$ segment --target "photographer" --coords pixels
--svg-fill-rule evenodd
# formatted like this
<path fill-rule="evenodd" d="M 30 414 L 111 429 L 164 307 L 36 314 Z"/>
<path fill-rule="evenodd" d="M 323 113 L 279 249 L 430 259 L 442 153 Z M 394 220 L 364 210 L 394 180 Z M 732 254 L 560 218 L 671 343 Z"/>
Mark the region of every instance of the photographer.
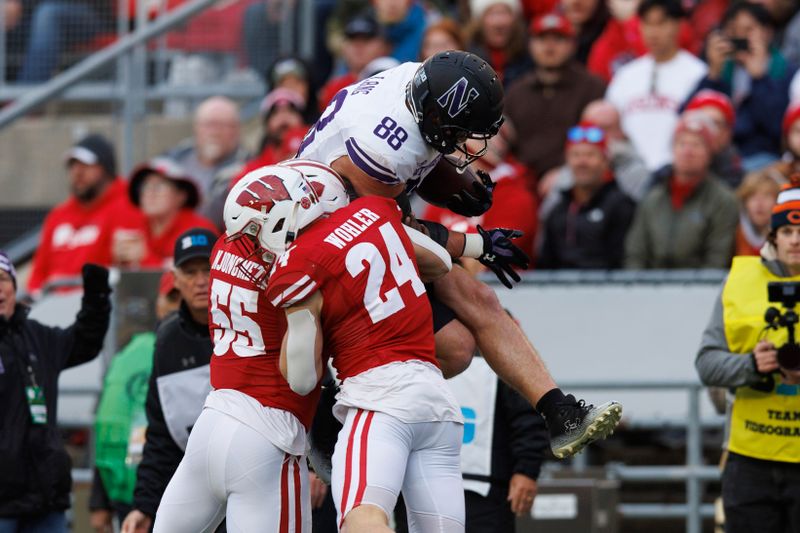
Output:
<path fill-rule="evenodd" d="M 728 533 L 775 533 L 800 532 L 800 393 L 800 367 L 780 350 L 788 341 L 787 327 L 781 327 L 768 331 L 765 313 L 771 306 L 767 288 L 770 282 L 800 281 L 800 181 L 782 191 L 772 212 L 770 232 L 760 258 L 752 256 L 736 256 L 703 336 L 695 364 L 703 384 L 731 388 L 735 395 L 730 413 L 727 443 L 728 456 L 722 476 L 722 493 Z"/>
<path fill-rule="evenodd" d="M 706 47 L 706 57 L 708 64 L 708 75 L 701 80 L 696 90 L 711 89 L 726 94 L 733 102 L 736 108 L 736 116 L 733 139 L 741 154 L 745 171 L 756 170 L 778 159 L 780 155 L 781 141 L 781 117 L 789 102 L 789 86 L 796 68 L 783 57 L 778 49 L 770 44 L 774 34 L 773 23 L 768 12 L 762 5 L 750 2 L 732 3 L 721 20 L 721 30 L 710 33 Z"/>
<path fill-rule="evenodd" d="M 65 510 L 70 507 L 71 463 L 57 425 L 58 377 L 62 370 L 90 361 L 100 353 L 109 323 L 110 310 L 108 272 L 105 268 L 90 264 L 84 265 L 82 269 L 84 291 L 81 308 L 74 323 L 66 329 L 46 326 L 27 318 L 28 309 L 16 302 L 17 279 L 14 267 L 7 255 L 0 251 L 0 533 L 31 532 L 65 533 L 67 529 Z"/>

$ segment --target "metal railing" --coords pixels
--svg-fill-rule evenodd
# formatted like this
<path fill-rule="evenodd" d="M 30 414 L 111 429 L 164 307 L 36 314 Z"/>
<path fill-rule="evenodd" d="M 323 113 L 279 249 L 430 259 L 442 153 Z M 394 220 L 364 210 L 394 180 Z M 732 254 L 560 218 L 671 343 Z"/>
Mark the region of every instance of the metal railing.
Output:
<path fill-rule="evenodd" d="M 714 516 L 713 504 L 702 504 L 702 483 L 718 481 L 720 477 L 718 466 L 704 465 L 702 459 L 702 430 L 703 424 L 700 413 L 700 395 L 705 387 L 701 383 L 692 381 L 678 382 L 651 382 L 608 381 L 600 382 L 561 383 L 561 387 L 567 390 L 627 390 L 642 391 L 665 390 L 685 390 L 689 398 L 689 408 L 686 423 L 686 461 L 684 466 L 667 465 L 633 466 L 617 463 L 605 464 L 605 477 L 625 483 L 672 482 L 685 484 L 686 502 L 682 504 L 648 503 L 619 503 L 616 510 L 623 518 L 636 519 L 650 518 L 661 519 L 673 519 L 685 517 L 687 533 L 702 533 L 702 519 Z M 578 474 L 585 469 L 585 454 L 574 457 L 571 467 L 544 468 L 543 475 L 551 475 L 556 471 L 572 470 Z M 64 387 L 59 390 L 59 394 L 70 395 L 100 394 L 98 387 Z M 91 481 L 91 469 L 74 468 L 73 480 Z"/>
<path fill-rule="evenodd" d="M 695 381 L 664 381 L 634 382 L 621 380 L 599 382 L 561 383 L 560 386 L 566 390 L 631 390 L 635 391 L 674 390 L 685 390 L 689 398 L 686 425 L 686 461 L 684 466 L 632 466 L 616 463 L 606 465 L 607 478 L 629 483 L 646 483 L 654 481 L 684 483 L 686 492 L 686 504 L 645 503 L 620 503 L 617 508 L 620 515 L 626 518 L 657 518 L 670 519 L 686 517 L 686 533 L 701 533 L 703 518 L 714 517 L 713 504 L 702 504 L 702 482 L 718 481 L 720 477 L 719 469 L 715 466 L 702 465 L 702 422 L 700 410 L 700 395 L 705 386 Z M 585 457 L 579 454 L 572 465 L 578 472 L 585 467 Z"/>

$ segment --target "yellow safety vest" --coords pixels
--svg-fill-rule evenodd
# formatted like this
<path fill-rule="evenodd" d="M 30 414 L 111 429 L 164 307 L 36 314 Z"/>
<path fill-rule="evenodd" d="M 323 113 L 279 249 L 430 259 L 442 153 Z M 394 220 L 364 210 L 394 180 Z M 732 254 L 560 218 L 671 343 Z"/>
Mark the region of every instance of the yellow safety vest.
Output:
<path fill-rule="evenodd" d="M 745 456 L 766 460 L 800 463 L 800 386 L 781 383 L 781 373 L 773 373 L 774 382 L 767 392 L 751 386 L 737 387 L 731 417 L 731 424 L 728 450 Z M 761 262 L 758 256 L 741 256 L 735 258 L 722 294 L 723 316 L 726 338 L 730 352 L 749 356 L 762 336 L 765 324 L 764 313 L 768 307 L 781 305 L 768 302 L 767 283 L 773 281 L 800 281 L 800 277 L 779 277 L 772 274 Z M 777 348 L 786 343 L 788 335 L 785 327 L 778 330 L 770 330 L 766 336 Z M 800 341 L 800 327 L 796 338 Z"/>

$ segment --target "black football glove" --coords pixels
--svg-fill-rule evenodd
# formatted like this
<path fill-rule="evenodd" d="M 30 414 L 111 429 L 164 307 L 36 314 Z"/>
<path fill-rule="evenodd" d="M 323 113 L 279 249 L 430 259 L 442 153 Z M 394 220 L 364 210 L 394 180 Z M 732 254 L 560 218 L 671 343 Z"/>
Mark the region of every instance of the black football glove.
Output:
<path fill-rule="evenodd" d="M 82 274 L 84 294 L 96 297 L 103 297 L 108 295 L 112 292 L 109 283 L 109 272 L 107 268 L 94 264 L 88 263 L 83 265 L 82 270 Z"/>
<path fill-rule="evenodd" d="M 496 275 L 500 282 L 508 288 L 513 288 L 509 277 L 518 283 L 521 279 L 513 267 L 515 266 L 521 269 L 527 269 L 530 261 L 529 257 L 519 248 L 512 243 L 512 239 L 520 237 L 523 233 L 519 230 L 500 228 L 485 230 L 478 224 L 477 229 L 483 240 L 483 254 L 478 258 L 479 262 L 488 268 Z"/>
<path fill-rule="evenodd" d="M 472 192 L 466 188 L 451 197 L 445 205 L 448 209 L 457 214 L 468 217 L 478 216 L 484 214 L 492 206 L 493 198 L 493 192 L 495 185 L 488 173 L 482 170 L 477 170 L 478 180 L 472 182 Z"/>

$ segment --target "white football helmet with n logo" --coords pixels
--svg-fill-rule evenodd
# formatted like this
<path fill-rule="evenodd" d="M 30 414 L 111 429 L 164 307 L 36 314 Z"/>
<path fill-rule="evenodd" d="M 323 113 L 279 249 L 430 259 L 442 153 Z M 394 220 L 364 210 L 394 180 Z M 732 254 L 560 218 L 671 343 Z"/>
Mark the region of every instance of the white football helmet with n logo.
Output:
<path fill-rule="evenodd" d="M 250 235 L 256 239 L 260 247 L 270 252 L 265 259 L 272 260 L 278 255 L 284 252 L 289 244 L 294 240 L 298 232 L 322 216 L 325 212 L 317 194 L 307 181 L 300 170 L 284 166 L 270 165 L 255 170 L 247 174 L 235 184 L 226 198 L 223 215 L 228 241 L 236 240 L 244 235 Z"/>
<path fill-rule="evenodd" d="M 286 166 L 301 171 L 318 196 L 327 215 L 349 204 L 349 198 L 343 178 L 330 167 L 321 163 L 304 159 L 289 159 L 278 164 L 282 166 Z"/>

